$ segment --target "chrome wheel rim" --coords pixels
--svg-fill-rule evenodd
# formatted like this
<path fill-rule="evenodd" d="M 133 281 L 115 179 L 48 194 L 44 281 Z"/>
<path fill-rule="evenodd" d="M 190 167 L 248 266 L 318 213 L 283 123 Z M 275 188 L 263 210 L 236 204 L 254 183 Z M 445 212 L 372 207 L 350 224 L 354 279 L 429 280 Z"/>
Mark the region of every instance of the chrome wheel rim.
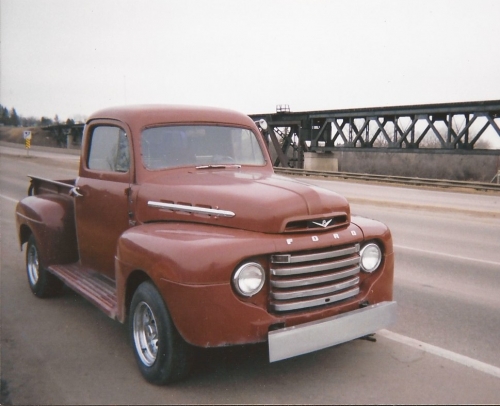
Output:
<path fill-rule="evenodd" d="M 142 363 L 148 367 L 152 366 L 156 360 L 158 352 L 158 346 L 159 342 L 158 335 L 158 327 L 153 312 L 150 307 L 146 302 L 142 301 L 137 306 L 134 313 L 133 326 L 133 330 L 134 342 L 137 353 Z"/>
<path fill-rule="evenodd" d="M 38 281 L 39 277 L 39 263 L 37 250 L 35 246 L 31 245 L 28 250 L 27 265 L 29 281 L 32 286 L 35 286 Z"/>

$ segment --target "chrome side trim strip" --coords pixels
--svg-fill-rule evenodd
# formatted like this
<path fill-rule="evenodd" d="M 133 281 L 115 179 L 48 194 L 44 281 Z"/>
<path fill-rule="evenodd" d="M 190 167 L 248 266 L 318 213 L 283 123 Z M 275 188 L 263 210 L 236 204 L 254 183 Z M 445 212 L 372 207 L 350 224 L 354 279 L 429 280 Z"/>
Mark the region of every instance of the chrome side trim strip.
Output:
<path fill-rule="evenodd" d="M 271 274 L 280 276 L 287 275 L 304 274 L 323 271 L 327 270 L 331 270 L 353 265 L 360 265 L 360 257 L 356 255 L 356 257 L 338 261 L 315 265 L 297 267 L 277 268 L 278 269 L 271 268 Z"/>
<path fill-rule="evenodd" d="M 329 304 L 352 297 L 358 294 L 360 290 L 359 287 L 357 287 L 350 290 L 340 293 L 324 297 L 308 300 L 292 302 L 284 303 L 271 303 L 270 306 L 272 310 L 277 311 L 287 311 L 307 308 L 320 305 Z"/>
<path fill-rule="evenodd" d="M 339 291 L 344 289 L 349 288 L 358 284 L 360 279 L 358 275 L 357 277 L 331 285 L 313 288 L 299 290 L 295 290 L 283 292 L 272 292 L 271 294 L 272 298 L 279 300 L 287 300 L 299 298 L 316 296 L 323 295 Z"/>
<path fill-rule="evenodd" d="M 273 287 L 280 288 L 288 288 L 311 285 L 329 282 L 340 279 L 355 275 L 360 273 L 360 265 L 351 268 L 344 271 L 340 271 L 333 274 L 314 277 L 310 277 L 290 280 L 271 280 L 270 282 Z"/>
<path fill-rule="evenodd" d="M 355 244 L 354 246 L 338 250 L 331 251 L 312 254 L 299 255 L 281 254 L 271 255 L 271 263 L 295 263 L 313 261 L 327 259 L 356 253 L 360 251 L 360 244 Z"/>
<path fill-rule="evenodd" d="M 176 204 L 167 203 L 152 201 L 148 201 L 148 206 L 161 209 L 165 209 L 196 214 L 200 214 L 211 215 L 221 217 L 226 217 L 231 218 L 235 216 L 235 213 L 231 211 L 205 208 L 193 206 Z"/>
<path fill-rule="evenodd" d="M 323 349 L 374 333 L 378 330 L 386 328 L 396 321 L 397 304 L 393 301 L 386 301 L 332 317 L 269 332 L 268 336 L 269 354 L 270 363 Z"/>

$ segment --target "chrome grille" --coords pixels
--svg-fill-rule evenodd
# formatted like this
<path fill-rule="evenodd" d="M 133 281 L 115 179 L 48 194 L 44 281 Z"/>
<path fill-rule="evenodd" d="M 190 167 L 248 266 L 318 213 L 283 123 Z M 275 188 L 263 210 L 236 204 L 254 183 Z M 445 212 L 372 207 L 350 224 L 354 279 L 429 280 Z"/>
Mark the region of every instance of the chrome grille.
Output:
<path fill-rule="evenodd" d="M 297 310 L 334 303 L 354 296 L 359 293 L 360 251 L 359 243 L 350 246 L 309 253 L 276 254 L 271 256 L 270 282 L 271 286 L 271 298 L 270 307 L 271 311 L 279 312 Z"/>

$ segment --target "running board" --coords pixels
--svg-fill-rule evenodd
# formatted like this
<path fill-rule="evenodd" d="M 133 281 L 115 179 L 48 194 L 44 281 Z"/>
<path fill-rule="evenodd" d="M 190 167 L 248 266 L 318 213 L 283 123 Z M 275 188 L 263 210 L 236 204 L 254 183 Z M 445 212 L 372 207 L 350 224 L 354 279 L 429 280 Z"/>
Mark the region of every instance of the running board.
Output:
<path fill-rule="evenodd" d="M 70 288 L 81 295 L 101 310 L 110 317 L 116 319 L 117 308 L 116 287 L 115 282 L 108 277 L 83 267 L 77 263 L 63 265 L 53 265 L 48 267 L 48 270 L 64 282 Z"/>

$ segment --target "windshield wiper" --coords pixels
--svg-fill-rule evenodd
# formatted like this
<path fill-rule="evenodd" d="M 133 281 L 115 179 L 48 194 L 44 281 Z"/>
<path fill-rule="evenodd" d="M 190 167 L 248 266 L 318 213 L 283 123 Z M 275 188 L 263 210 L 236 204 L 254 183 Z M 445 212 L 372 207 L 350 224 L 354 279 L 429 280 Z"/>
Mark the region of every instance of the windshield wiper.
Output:
<path fill-rule="evenodd" d="M 238 169 L 241 168 L 241 165 L 237 164 L 230 164 L 226 165 L 220 164 L 215 164 L 211 165 L 205 165 L 197 166 L 196 169 L 217 169 L 217 168 L 221 169 L 230 168 L 234 168 Z"/>

